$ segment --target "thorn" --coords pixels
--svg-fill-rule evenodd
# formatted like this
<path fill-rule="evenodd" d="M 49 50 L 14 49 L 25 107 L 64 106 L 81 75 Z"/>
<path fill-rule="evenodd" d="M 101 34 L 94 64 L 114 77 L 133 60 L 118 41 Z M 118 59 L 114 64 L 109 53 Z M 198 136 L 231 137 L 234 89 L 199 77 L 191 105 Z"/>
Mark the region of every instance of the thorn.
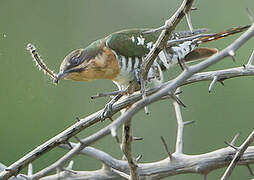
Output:
<path fill-rule="evenodd" d="M 142 156 L 143 155 L 140 155 L 136 158 L 136 162 L 139 162 L 141 160 Z"/>
<path fill-rule="evenodd" d="M 30 176 L 33 174 L 33 167 L 32 163 L 29 163 L 28 166 L 28 171 L 27 175 Z"/>
<path fill-rule="evenodd" d="M 164 136 L 160 136 L 162 142 L 167 153 L 169 158 L 170 158 L 171 161 L 172 157 L 172 156 L 169 150 L 168 151 L 168 147 L 164 138 L 162 137 Z"/>
<path fill-rule="evenodd" d="M 188 26 L 191 32 L 193 32 L 193 27 L 191 21 L 190 12 L 189 12 L 185 13 L 185 14 Z"/>
<path fill-rule="evenodd" d="M 182 70 L 183 72 L 184 70 L 184 68 L 181 60 L 178 58 L 178 63 L 180 67 Z"/>
<path fill-rule="evenodd" d="M 252 12 L 249 8 L 246 8 L 247 14 L 250 20 L 250 21 L 254 22 L 254 16 Z"/>
<path fill-rule="evenodd" d="M 207 180 L 207 176 L 208 174 L 207 173 L 202 175 L 205 175 L 203 176 L 203 180 Z"/>
<path fill-rule="evenodd" d="M 80 119 L 79 116 L 78 118 L 77 116 L 76 119 L 79 123 Z"/>
<path fill-rule="evenodd" d="M 210 94 L 212 89 L 216 83 L 218 79 L 218 76 L 214 76 L 212 81 L 209 86 L 208 91 Z"/>
<path fill-rule="evenodd" d="M 92 96 L 91 95 L 91 99 L 95 99 L 101 97 L 109 96 L 114 95 L 122 94 L 126 93 L 126 89 L 125 91 L 118 90 L 118 91 L 107 92 L 103 93 L 97 93 L 96 95 Z"/>
<path fill-rule="evenodd" d="M 112 168 L 111 167 L 111 171 L 112 171 L 125 179 L 130 179 L 130 175 L 129 175 L 125 173 Z"/>
<path fill-rule="evenodd" d="M 183 125 L 189 125 L 195 123 L 195 121 L 193 120 L 191 121 L 187 121 L 183 122 Z"/>
<path fill-rule="evenodd" d="M 232 140 L 230 144 L 233 145 L 235 145 L 235 143 L 240 134 L 241 133 L 237 133 Z"/>
<path fill-rule="evenodd" d="M 225 86 L 225 85 L 223 80 L 219 80 L 219 81 L 221 84 L 221 85 Z"/>
<path fill-rule="evenodd" d="M 113 120 L 111 116 L 107 118 L 112 122 L 113 122 Z"/>
<path fill-rule="evenodd" d="M 15 170 L 6 168 L 5 171 L 13 172 L 17 173 L 16 172 Z"/>
<path fill-rule="evenodd" d="M 150 115 L 150 112 L 147 106 L 145 106 L 144 109 L 146 115 Z"/>
<path fill-rule="evenodd" d="M 175 91 L 175 95 L 178 95 L 182 93 L 184 91 L 181 90 L 176 92 Z"/>
<path fill-rule="evenodd" d="M 249 165 L 248 163 L 246 166 L 248 169 L 251 176 L 254 176 L 254 174 L 250 166 Z"/>
<path fill-rule="evenodd" d="M 111 136 L 115 138 L 118 144 L 119 142 L 120 144 L 120 141 L 117 135 L 117 132 L 115 128 L 111 128 Z"/>
<path fill-rule="evenodd" d="M 143 138 L 141 137 L 136 137 L 132 136 L 132 140 L 134 141 L 143 140 Z"/>
<path fill-rule="evenodd" d="M 67 139 L 65 142 L 65 144 L 67 144 L 68 145 L 71 150 L 73 148 L 71 144 Z"/>
<path fill-rule="evenodd" d="M 61 170 L 69 172 L 73 174 L 77 174 L 77 172 L 73 170 L 65 168 L 64 168 Z"/>
<path fill-rule="evenodd" d="M 60 174 L 61 170 L 62 169 L 58 168 L 56 170 L 58 177 L 60 177 Z"/>
<path fill-rule="evenodd" d="M 226 141 L 224 141 L 225 144 L 234 149 L 237 151 L 239 151 L 239 148 L 231 144 Z"/>
<path fill-rule="evenodd" d="M 71 160 L 68 165 L 67 167 L 68 169 L 72 169 L 73 167 L 74 162 L 75 161 Z"/>
<path fill-rule="evenodd" d="M 194 11 L 199 10 L 197 7 L 191 7 L 191 11 Z"/>
<path fill-rule="evenodd" d="M 170 94 L 171 97 L 181 106 L 185 108 L 188 107 L 174 94 Z"/>
<path fill-rule="evenodd" d="M 161 31 L 167 28 L 167 25 L 164 25 L 158 28 L 149 30 L 141 33 L 141 35 L 143 35 L 153 33 L 160 31 Z"/>
<path fill-rule="evenodd" d="M 83 143 L 76 135 L 72 136 L 80 143 L 82 144 Z"/>
<path fill-rule="evenodd" d="M 28 176 L 23 174 L 19 174 L 19 176 L 28 180 L 29 180 L 29 177 Z M 16 177 L 16 179 L 17 179 L 17 178 Z"/>
<path fill-rule="evenodd" d="M 247 68 L 251 66 L 253 64 L 254 54 L 254 50 L 253 50 L 248 62 L 246 66 Z"/>
<path fill-rule="evenodd" d="M 235 56 L 235 52 L 232 50 L 231 49 L 228 53 L 230 57 L 231 55 L 231 57 L 234 63 L 236 61 Z"/>

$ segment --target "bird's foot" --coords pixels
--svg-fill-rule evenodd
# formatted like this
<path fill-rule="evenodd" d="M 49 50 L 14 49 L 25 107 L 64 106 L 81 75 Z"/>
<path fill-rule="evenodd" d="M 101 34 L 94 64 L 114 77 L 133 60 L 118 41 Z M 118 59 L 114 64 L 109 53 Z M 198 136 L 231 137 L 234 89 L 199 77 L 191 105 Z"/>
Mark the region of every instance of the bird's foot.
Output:
<path fill-rule="evenodd" d="M 113 112 L 113 107 L 114 103 L 118 101 L 123 95 L 122 91 L 121 93 L 119 93 L 115 96 L 114 96 L 110 102 L 106 104 L 102 112 L 101 117 L 101 121 L 105 120 L 106 118 L 110 118 L 108 119 L 112 120 Z"/>
<path fill-rule="evenodd" d="M 136 82 L 140 85 L 141 85 L 140 71 L 140 70 L 141 69 L 137 68 L 135 69 L 134 70 L 134 77 Z"/>
<path fill-rule="evenodd" d="M 108 118 L 111 120 L 112 120 L 113 112 L 113 107 L 112 109 L 114 102 L 110 101 L 110 102 L 106 104 L 101 114 L 101 121 L 103 121 Z"/>

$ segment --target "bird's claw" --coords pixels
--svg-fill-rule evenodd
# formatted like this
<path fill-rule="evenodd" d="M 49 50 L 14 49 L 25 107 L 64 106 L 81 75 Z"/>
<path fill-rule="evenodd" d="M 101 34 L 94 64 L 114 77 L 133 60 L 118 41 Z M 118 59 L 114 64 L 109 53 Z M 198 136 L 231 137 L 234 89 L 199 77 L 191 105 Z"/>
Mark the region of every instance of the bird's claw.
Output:
<path fill-rule="evenodd" d="M 107 118 L 111 119 L 111 118 L 113 114 L 112 110 L 113 111 L 112 107 L 113 105 L 113 103 L 109 102 L 110 103 L 106 104 L 101 115 L 101 121 L 105 120 Z"/>
<path fill-rule="evenodd" d="M 137 69 L 134 69 L 134 77 L 136 82 L 140 85 L 141 85 L 140 73 L 140 69 L 139 68 L 135 68 Z"/>

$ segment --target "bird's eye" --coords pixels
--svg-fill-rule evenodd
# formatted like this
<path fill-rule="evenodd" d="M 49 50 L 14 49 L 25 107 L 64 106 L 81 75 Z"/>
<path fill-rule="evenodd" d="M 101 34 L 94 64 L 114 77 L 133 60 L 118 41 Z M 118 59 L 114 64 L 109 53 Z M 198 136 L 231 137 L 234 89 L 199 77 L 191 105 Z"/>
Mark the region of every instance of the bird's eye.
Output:
<path fill-rule="evenodd" d="M 72 57 L 70 61 L 71 64 L 76 65 L 79 63 L 79 59 L 76 57 Z"/>

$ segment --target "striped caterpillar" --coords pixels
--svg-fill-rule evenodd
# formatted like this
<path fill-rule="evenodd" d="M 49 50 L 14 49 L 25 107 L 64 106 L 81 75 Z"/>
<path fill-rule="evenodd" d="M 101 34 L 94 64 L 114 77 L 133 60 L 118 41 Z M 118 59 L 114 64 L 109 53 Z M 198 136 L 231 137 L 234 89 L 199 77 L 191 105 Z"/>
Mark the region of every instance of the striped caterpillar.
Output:
<path fill-rule="evenodd" d="M 56 74 L 51 70 L 48 68 L 46 64 L 45 64 L 36 50 L 35 46 L 33 44 L 29 43 L 27 46 L 27 48 L 26 48 L 30 53 L 33 58 L 33 60 L 38 68 L 38 69 L 43 71 L 46 74 L 52 78 L 54 82 L 55 82 L 55 81 L 57 78 Z"/>

